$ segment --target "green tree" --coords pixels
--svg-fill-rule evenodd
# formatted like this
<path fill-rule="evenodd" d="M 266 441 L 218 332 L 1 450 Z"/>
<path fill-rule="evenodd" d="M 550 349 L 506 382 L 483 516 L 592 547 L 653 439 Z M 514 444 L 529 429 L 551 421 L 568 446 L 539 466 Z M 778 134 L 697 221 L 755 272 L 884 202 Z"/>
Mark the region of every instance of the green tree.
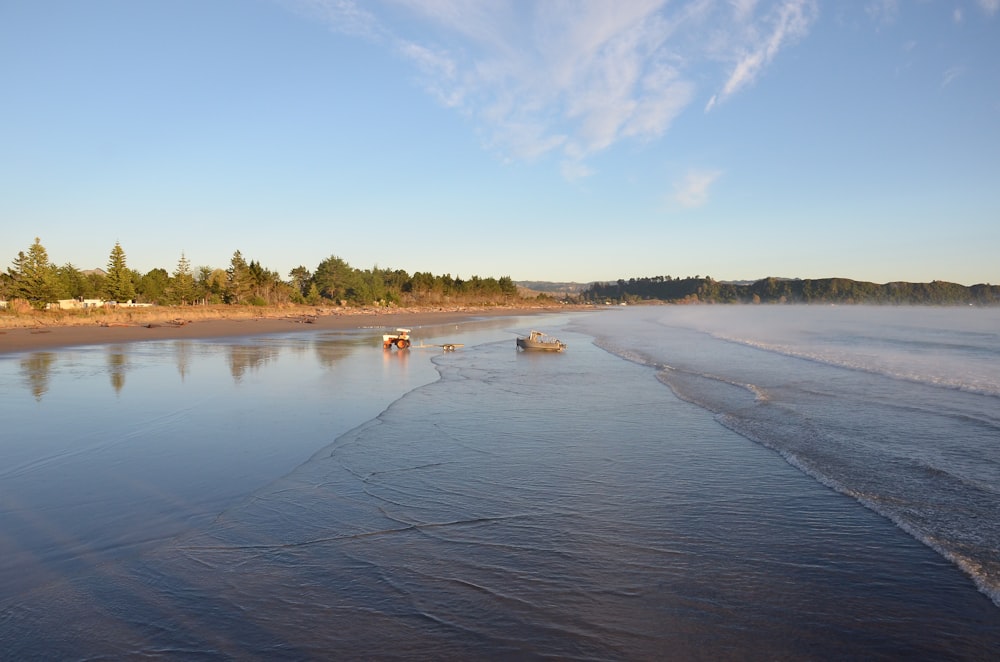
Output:
<path fill-rule="evenodd" d="M 313 276 L 313 280 L 322 297 L 338 302 L 348 299 L 348 292 L 351 288 L 354 278 L 354 270 L 342 259 L 336 256 L 330 256 L 319 264 Z"/>
<path fill-rule="evenodd" d="M 302 266 L 298 266 L 289 272 L 289 276 L 292 286 L 304 297 L 308 294 L 312 279 L 312 275 L 306 267 Z"/>
<path fill-rule="evenodd" d="M 177 267 L 173 273 L 173 277 L 170 284 L 169 293 L 169 300 L 173 303 L 178 303 L 184 305 L 192 303 L 196 296 L 196 284 L 190 263 L 182 251 Z"/>
<path fill-rule="evenodd" d="M 227 303 L 242 303 L 253 295 L 254 277 L 248 264 L 238 249 L 232 257 L 230 267 L 226 272 L 227 276 L 225 299 Z"/>
<path fill-rule="evenodd" d="M 13 263 L 13 269 L 7 269 L 11 282 L 11 297 L 24 299 L 37 309 L 43 309 L 47 303 L 54 301 L 57 297 L 59 286 L 56 270 L 50 262 L 46 250 L 40 243 L 40 239 L 36 237 L 34 242 L 28 250 L 27 254 L 21 251 Z"/>
<path fill-rule="evenodd" d="M 90 299 L 98 299 L 102 297 L 105 290 L 106 275 L 98 271 L 94 270 L 85 275 L 85 287 L 82 296 Z"/>
<path fill-rule="evenodd" d="M 162 304 L 167 301 L 167 296 L 170 280 L 169 274 L 162 268 L 154 268 L 146 274 L 142 276 L 136 289 L 136 293 L 144 302 L 148 302 Z"/>
<path fill-rule="evenodd" d="M 84 274 L 71 263 L 66 263 L 65 265 L 55 268 L 60 298 L 73 298 L 84 297 L 87 293 L 88 285 Z"/>
<path fill-rule="evenodd" d="M 225 300 L 228 281 L 228 275 L 226 271 L 222 269 L 214 269 L 208 266 L 201 266 L 198 270 L 198 276 L 197 280 L 199 293 L 205 302 L 211 304 L 216 304 L 223 303 Z"/>
<path fill-rule="evenodd" d="M 350 281 L 350 286 L 347 294 L 349 299 L 353 302 L 361 305 L 380 302 L 385 303 L 388 295 L 383 271 L 376 266 L 372 269 L 363 271 L 355 271 Z"/>
<path fill-rule="evenodd" d="M 108 269 L 105 284 L 105 294 L 110 301 L 126 302 L 134 299 L 136 294 L 133 276 L 126 263 L 126 254 L 117 241 L 109 256 Z"/>
<path fill-rule="evenodd" d="M 272 304 L 286 302 L 289 294 L 289 287 L 280 280 L 280 275 L 265 268 L 256 261 L 252 261 L 248 264 L 252 286 L 252 296 L 254 305 Z"/>
<path fill-rule="evenodd" d="M 508 297 L 517 295 L 517 287 L 510 276 L 503 276 L 498 281 L 498 285 L 501 293 Z"/>
<path fill-rule="evenodd" d="M 304 297 L 305 303 L 312 305 L 319 305 L 322 301 L 322 297 L 315 283 L 310 283 L 309 288 Z"/>

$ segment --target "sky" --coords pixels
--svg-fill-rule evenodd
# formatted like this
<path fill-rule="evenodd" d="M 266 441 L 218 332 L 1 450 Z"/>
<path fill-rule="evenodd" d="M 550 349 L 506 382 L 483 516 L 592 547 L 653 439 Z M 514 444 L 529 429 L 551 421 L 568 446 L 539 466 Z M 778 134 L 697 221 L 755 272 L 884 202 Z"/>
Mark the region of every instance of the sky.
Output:
<path fill-rule="evenodd" d="M 116 241 L 134 270 L 175 269 L 183 253 L 193 266 L 227 267 L 235 251 L 286 278 L 290 270 L 336 256 L 357 268 L 386 268 L 451 276 L 585 282 L 661 276 L 710 276 L 718 280 L 840 277 L 871 281 L 1000 283 L 1000 0 L 278 0 L 0 0 L 0 269 L 39 238 L 53 264 L 105 269 Z"/>

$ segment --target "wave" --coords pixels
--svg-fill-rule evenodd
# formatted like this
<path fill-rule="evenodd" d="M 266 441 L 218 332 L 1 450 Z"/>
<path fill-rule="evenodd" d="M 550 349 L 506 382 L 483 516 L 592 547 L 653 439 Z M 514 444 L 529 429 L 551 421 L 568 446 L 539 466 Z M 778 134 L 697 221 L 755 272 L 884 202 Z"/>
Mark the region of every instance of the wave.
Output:
<path fill-rule="evenodd" d="M 916 383 L 938 388 L 943 388 L 991 397 L 1000 397 L 1000 382 L 996 382 L 996 375 L 1000 373 L 985 373 L 974 379 L 970 378 L 969 372 L 957 375 L 936 374 L 928 369 L 922 371 L 907 367 L 888 365 L 884 359 L 871 355 L 851 355 L 814 349 L 805 349 L 786 344 L 775 343 L 717 333 L 709 333 L 713 338 L 722 341 L 754 348 L 759 350 L 830 366 L 877 375 L 896 380 Z"/>
<path fill-rule="evenodd" d="M 659 380 L 680 399 L 712 412 L 720 424 L 746 438 L 778 453 L 787 463 L 831 489 L 849 497 L 878 514 L 961 569 L 984 595 L 1000 608 L 1000 531 L 994 522 L 999 493 L 988 478 L 996 462 L 988 448 L 963 447 L 961 460 L 949 456 L 958 446 L 942 449 L 931 446 L 925 451 L 907 444 L 907 429 L 865 429 L 863 423 L 847 421 L 853 415 L 851 402 L 835 392 L 805 393 L 795 385 L 775 399 L 770 388 L 722 375 L 669 365 L 644 352 L 605 337 L 594 342 L 598 347 L 632 362 L 655 369 Z M 976 440 L 995 438 L 999 423 L 981 411 L 948 411 L 937 398 L 921 405 L 891 400 L 892 391 L 885 399 L 869 403 L 872 408 L 864 416 L 891 426 L 890 421 L 913 421 L 931 418 L 957 430 L 964 430 Z M 716 339 L 838 368 L 860 369 L 865 373 L 899 378 L 856 366 L 848 366 L 797 349 L 711 335 Z M 921 451 L 938 458 L 935 462 L 921 457 Z M 852 425 L 863 426 L 852 435 Z M 920 380 L 901 380 L 928 385 Z M 818 418 L 815 407 L 824 409 Z M 805 394 L 806 401 L 793 399 Z"/>
<path fill-rule="evenodd" d="M 849 485 L 844 478 L 838 479 L 829 466 L 824 466 L 808 456 L 793 451 L 769 438 L 766 433 L 761 434 L 735 416 L 718 414 L 715 419 L 729 429 L 746 438 L 776 452 L 789 464 L 828 488 L 853 499 L 866 508 L 889 520 L 898 528 L 951 562 L 972 580 L 977 589 L 1000 608 L 1000 553 L 990 537 L 981 535 L 982 531 L 977 525 L 981 518 L 973 514 L 969 526 L 960 526 L 957 537 L 955 530 L 944 536 L 933 525 L 954 524 L 951 512 L 940 512 L 931 516 L 927 513 L 917 513 L 920 519 L 933 518 L 932 526 L 918 524 L 915 520 L 911 504 L 889 497 L 880 489 L 860 489 Z M 925 466 L 926 472 L 936 474 L 938 481 L 962 483 L 981 490 L 981 485 L 971 485 L 961 477 L 933 467 Z M 976 553 L 968 552 L 971 547 Z"/>

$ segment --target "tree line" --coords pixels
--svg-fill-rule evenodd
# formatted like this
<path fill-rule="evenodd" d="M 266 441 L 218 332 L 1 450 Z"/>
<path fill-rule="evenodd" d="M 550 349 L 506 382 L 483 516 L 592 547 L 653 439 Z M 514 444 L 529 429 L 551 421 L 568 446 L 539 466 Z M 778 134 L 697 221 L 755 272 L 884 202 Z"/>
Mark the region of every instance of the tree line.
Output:
<path fill-rule="evenodd" d="M 850 304 L 911 304 L 942 305 L 957 304 L 1000 305 L 1000 286 L 985 284 L 968 286 L 942 281 L 924 283 L 892 282 L 883 284 L 839 278 L 809 279 L 792 279 L 766 278 L 750 283 L 719 282 L 709 277 L 696 276 L 680 278 L 668 276 L 622 279 L 615 282 L 594 283 L 580 294 L 583 301 L 611 301 L 631 303 L 648 300 L 683 303 L 827 303 Z"/>
<path fill-rule="evenodd" d="M 253 305 L 307 304 L 312 305 L 424 305 L 448 302 L 455 303 L 502 304 L 517 296 L 517 287 L 509 276 L 497 278 L 473 276 L 468 279 L 422 272 L 411 274 L 399 269 L 356 269 L 337 256 L 326 257 L 312 272 L 304 266 L 293 268 L 286 279 L 254 260 L 248 261 L 238 249 L 234 252 L 228 268 L 193 267 L 183 252 L 172 272 L 157 267 L 144 274 L 129 268 L 124 250 L 117 241 L 109 255 L 106 271 L 82 271 L 71 263 L 58 266 L 51 262 L 41 240 L 37 237 L 27 251 L 20 251 L 5 273 L 0 273 L 0 300 L 25 300 L 38 310 L 61 299 L 100 299 L 105 301 L 147 303 L 166 305 L 222 304 Z"/>

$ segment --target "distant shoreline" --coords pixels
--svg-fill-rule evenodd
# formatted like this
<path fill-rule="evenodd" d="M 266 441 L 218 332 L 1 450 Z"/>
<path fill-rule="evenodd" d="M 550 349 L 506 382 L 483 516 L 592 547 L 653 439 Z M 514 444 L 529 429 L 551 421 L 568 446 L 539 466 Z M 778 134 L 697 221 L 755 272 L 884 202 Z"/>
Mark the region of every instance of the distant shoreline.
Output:
<path fill-rule="evenodd" d="M 153 340 L 196 339 L 250 336 L 295 331 L 411 327 L 465 321 L 478 318 L 532 315 L 594 309 L 592 306 L 528 306 L 496 307 L 455 306 L 451 307 L 331 309 L 299 308 L 257 310 L 252 308 L 235 310 L 231 307 L 208 311 L 195 308 L 162 308 L 153 313 L 138 312 L 108 316 L 61 316 L 46 317 L 42 314 L 24 318 L 0 316 L 0 355 L 84 346 L 137 342 Z"/>

